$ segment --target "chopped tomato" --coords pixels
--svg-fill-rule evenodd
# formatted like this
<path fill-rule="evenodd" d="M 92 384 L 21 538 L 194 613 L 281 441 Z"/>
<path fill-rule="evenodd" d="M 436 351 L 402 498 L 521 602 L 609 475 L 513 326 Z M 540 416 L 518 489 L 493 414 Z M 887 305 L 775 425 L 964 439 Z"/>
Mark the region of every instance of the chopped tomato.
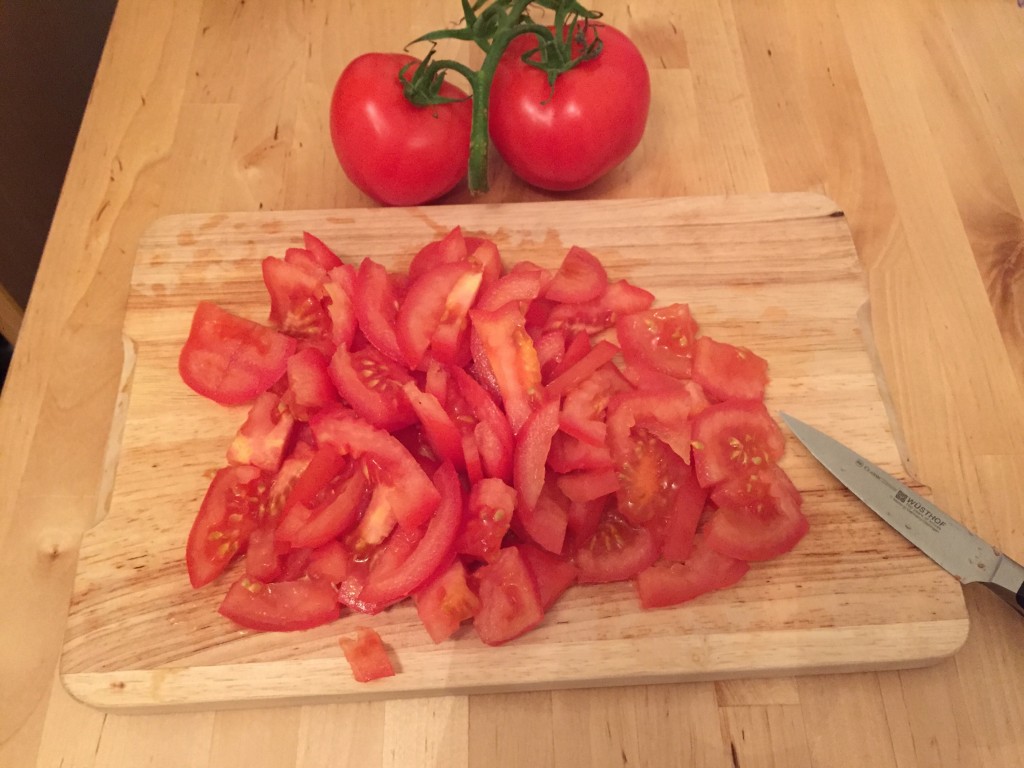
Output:
<path fill-rule="evenodd" d="M 705 335 L 696 339 L 693 348 L 693 379 L 716 401 L 732 399 L 763 400 L 768 381 L 767 362 L 746 348 L 716 341 Z"/>
<path fill-rule="evenodd" d="M 518 492 L 520 513 L 533 508 L 541 494 L 546 474 L 546 464 L 551 447 L 552 439 L 558 429 L 558 400 L 550 400 L 528 416 L 517 439 L 514 460 L 514 484 Z"/>
<path fill-rule="evenodd" d="M 545 290 L 545 297 L 553 301 L 568 303 L 580 303 L 598 299 L 604 292 L 608 284 L 608 278 L 605 268 L 595 256 L 583 248 L 572 246 L 564 258 L 559 269 Z"/>
<path fill-rule="evenodd" d="M 467 512 L 462 530 L 456 544 L 457 552 L 480 560 L 489 561 L 495 557 L 510 526 L 516 506 L 517 497 L 514 489 L 498 478 L 485 478 L 473 484 L 469 495 Z"/>
<path fill-rule="evenodd" d="M 517 307 L 524 312 L 531 302 L 538 297 L 550 278 L 550 274 L 539 268 L 535 270 L 514 270 L 501 277 L 485 289 L 481 290 L 479 298 L 476 304 L 476 308 L 483 311 L 492 312 L 500 309 L 511 302 L 516 302 Z"/>
<path fill-rule="evenodd" d="M 337 619 L 340 613 L 335 590 L 330 584 L 322 581 L 299 580 L 262 583 L 243 576 L 232 585 L 219 608 L 220 613 L 237 624 L 252 629 L 267 631 L 293 631 L 311 628 Z"/>
<path fill-rule="evenodd" d="M 496 380 L 510 425 L 514 433 L 518 433 L 529 415 L 542 399 L 540 364 L 532 340 L 525 330 L 525 319 L 521 311 L 511 302 L 494 312 L 471 310 L 470 315 L 474 330 L 479 338 L 485 359 Z"/>
<path fill-rule="evenodd" d="M 576 304 L 561 303 L 554 306 L 546 319 L 544 326 L 546 330 L 562 330 L 569 333 L 575 333 L 581 331 L 592 334 L 614 327 L 619 317 L 626 314 L 643 311 L 649 308 L 654 300 L 653 294 L 623 280 L 609 283 L 603 294 L 594 300 Z"/>
<path fill-rule="evenodd" d="M 246 550 L 245 565 L 245 574 L 251 579 L 264 583 L 274 581 L 282 574 L 282 555 L 286 554 L 286 550 L 277 544 L 273 527 L 265 525 L 252 530 Z"/>
<path fill-rule="evenodd" d="M 516 545 L 536 580 L 541 603 L 545 611 L 554 604 L 557 600 L 576 580 L 578 570 L 572 562 L 528 542 Z"/>
<path fill-rule="evenodd" d="M 186 563 L 192 587 L 197 588 L 213 581 L 236 555 L 245 551 L 251 534 L 259 525 L 266 509 L 267 486 L 263 473 L 256 467 L 244 465 L 221 468 L 215 475 L 209 486 L 189 534 L 186 552 Z"/>
<path fill-rule="evenodd" d="M 450 464 L 445 463 L 435 474 L 433 480 L 442 499 L 427 526 L 424 534 L 406 560 L 394 571 L 383 573 L 372 568 L 365 586 L 360 594 L 360 599 L 373 603 L 386 603 L 407 596 L 420 586 L 444 564 L 453 555 L 455 541 L 463 515 L 464 503 L 462 490 L 458 476 Z"/>
<path fill-rule="evenodd" d="M 661 555 L 666 561 L 684 561 L 689 557 L 698 526 L 705 508 L 708 496 L 708 490 L 700 486 L 692 465 L 686 469 L 682 479 L 677 482 L 674 505 L 660 522 L 655 532 L 661 544 Z"/>
<path fill-rule="evenodd" d="M 344 264 L 331 270 L 323 286 L 325 297 L 324 303 L 330 322 L 330 340 L 334 346 L 350 346 L 354 340 L 358 324 L 355 307 L 356 273 L 351 265 Z"/>
<path fill-rule="evenodd" d="M 411 368 L 419 368 L 422 360 L 436 333 L 441 333 L 439 361 L 447 363 L 455 362 L 460 340 L 465 332 L 466 314 L 474 300 L 482 278 L 482 273 L 476 270 L 466 261 L 438 265 L 425 272 L 412 282 L 398 311 L 395 324 L 398 345 L 405 363 Z"/>
<path fill-rule="evenodd" d="M 288 359 L 287 368 L 288 389 L 283 399 L 295 417 L 306 421 L 311 413 L 338 402 L 338 393 L 332 382 L 328 373 L 329 359 L 320 351 L 313 347 L 306 347 L 297 351 Z"/>
<path fill-rule="evenodd" d="M 293 547 L 319 547 L 346 533 L 355 526 L 367 502 L 367 482 L 361 468 L 353 464 L 346 471 L 331 479 L 315 494 L 308 500 L 289 504 L 277 528 L 277 539 L 288 543 Z"/>
<path fill-rule="evenodd" d="M 452 636 L 463 622 L 473 618 L 479 609 L 481 601 L 468 585 L 466 568 L 461 561 L 455 559 L 446 570 L 417 590 L 413 596 L 417 614 L 434 643 L 439 643 Z"/>
<path fill-rule="evenodd" d="M 627 363 L 648 366 L 663 373 L 678 377 L 689 377 L 692 367 L 693 345 L 697 327 L 687 304 L 673 304 L 619 317 L 615 327 Z"/>
<path fill-rule="evenodd" d="M 750 568 L 746 562 L 719 553 L 698 536 L 691 553 L 685 562 L 659 562 L 637 574 L 636 586 L 643 608 L 653 608 L 677 605 L 709 592 L 731 586 L 739 581 Z"/>
<path fill-rule="evenodd" d="M 355 637 L 345 636 L 338 639 L 343 652 L 352 670 L 354 678 L 360 682 L 368 682 L 376 679 L 393 676 L 395 672 L 382 641 L 377 632 L 371 628 L 364 626 L 357 626 L 355 630 Z"/>
<path fill-rule="evenodd" d="M 584 583 L 599 583 L 626 580 L 653 564 L 658 556 L 657 546 L 651 533 L 646 528 L 632 526 L 616 512 L 606 511 L 593 536 L 576 551 L 576 564 L 579 570 L 579 582 Z"/>
<path fill-rule="evenodd" d="M 604 469 L 614 467 L 614 462 L 606 445 L 596 445 L 584 442 L 564 432 L 560 431 L 553 436 L 547 462 L 551 469 L 558 473 L 566 473 L 579 470 L 589 470 Z"/>
<path fill-rule="evenodd" d="M 362 261 L 357 274 L 354 299 L 355 311 L 359 327 L 371 344 L 387 357 L 397 362 L 403 360 L 396 333 L 396 321 L 401 295 L 393 276 L 381 265 L 368 258 Z"/>
<path fill-rule="evenodd" d="M 618 472 L 613 469 L 600 469 L 598 470 L 583 470 L 562 475 L 557 480 L 558 487 L 572 502 L 585 502 L 600 498 L 617 492 L 620 485 Z"/>
<path fill-rule="evenodd" d="M 693 424 L 693 454 L 698 479 L 703 487 L 709 487 L 731 476 L 746 476 L 752 470 L 775 463 L 781 458 L 785 446 L 784 435 L 761 401 L 728 401 L 708 407 L 695 418 Z"/>
<path fill-rule="evenodd" d="M 338 347 L 331 360 L 329 368 L 330 377 L 341 396 L 359 415 L 371 424 L 381 429 L 396 430 L 414 423 L 416 415 L 403 389 L 404 383 L 412 381 L 412 377 L 402 366 L 387 358 L 372 346 L 351 353 L 346 347 Z"/>
<path fill-rule="evenodd" d="M 455 368 L 452 373 L 457 390 L 466 403 L 477 423 L 473 427 L 473 434 L 486 476 L 499 478 L 509 482 L 512 478 L 513 460 L 515 440 L 511 427 L 504 413 L 474 378 L 461 369 Z M 458 412 L 457 416 L 464 418 L 467 414 Z"/>
<path fill-rule="evenodd" d="M 809 529 L 809 524 L 802 512 L 800 494 L 781 468 L 774 466 L 759 469 L 745 477 L 741 476 L 725 481 L 712 492 L 712 499 L 718 506 L 705 523 L 703 529 L 708 545 L 723 554 L 740 560 L 753 561 L 771 559 L 791 550 L 803 537 Z"/>
<path fill-rule="evenodd" d="M 572 365 L 545 386 L 545 392 L 548 398 L 559 398 L 563 393 L 573 390 L 600 368 L 611 361 L 619 353 L 619 348 L 605 340 L 599 340 L 587 353 L 584 357 Z"/>
<path fill-rule="evenodd" d="M 468 250 L 466 240 L 460 227 L 456 226 L 439 240 L 432 241 L 423 246 L 414 256 L 408 267 L 408 274 L 409 280 L 415 282 L 419 277 L 440 265 L 463 262 L 468 259 Z"/>
<path fill-rule="evenodd" d="M 249 402 L 276 382 L 285 373 L 289 356 L 295 351 L 295 340 L 254 322 L 230 313 L 210 302 L 202 301 L 197 305 L 190 331 L 179 358 L 179 372 L 184 382 L 196 392 L 223 405 L 236 405 Z"/>
<path fill-rule="evenodd" d="M 337 584 L 344 580 L 349 573 L 350 565 L 350 558 L 343 544 L 337 540 L 332 540 L 312 552 L 306 569 L 308 577 L 315 580 L 324 580 L 333 584 Z"/>
<path fill-rule="evenodd" d="M 321 267 L 328 271 L 342 264 L 341 260 L 321 239 L 304 230 L 303 235 L 304 247 Z"/>
<path fill-rule="evenodd" d="M 480 607 L 473 620 L 474 627 L 482 642 L 491 645 L 502 644 L 537 626 L 543 620 L 544 610 L 536 581 L 525 559 L 517 548 L 509 547 L 501 550 L 493 562 L 483 566 L 474 574 L 479 584 Z"/>
<path fill-rule="evenodd" d="M 270 321 L 284 333 L 300 338 L 311 339 L 323 338 L 329 333 L 331 321 L 322 303 L 324 295 L 322 286 L 327 276 L 326 271 L 314 264 L 307 266 L 276 257 L 267 257 L 262 261 L 263 278 L 270 297 Z"/>
<path fill-rule="evenodd" d="M 430 479 L 402 443 L 392 435 L 371 425 L 350 413 L 340 412 L 321 412 L 310 422 L 319 445 L 332 445 L 339 453 L 357 458 L 364 457 L 370 481 L 375 485 L 374 499 L 389 510 L 396 519 L 407 527 L 416 527 L 426 523 L 440 502 L 440 495 Z"/>
<path fill-rule="evenodd" d="M 605 446 L 607 435 L 606 413 L 608 404 L 614 395 L 631 390 L 631 386 L 614 365 L 607 364 L 600 367 L 578 385 L 566 393 L 560 415 L 560 428 L 568 434 L 584 442 L 597 446 Z"/>
<path fill-rule="evenodd" d="M 230 464 L 251 464 L 269 472 L 276 472 L 280 466 L 291 436 L 295 417 L 283 406 L 280 396 L 270 391 L 259 394 L 251 407 L 246 420 L 240 428 L 228 449 L 227 458 Z"/>
<path fill-rule="evenodd" d="M 406 398 L 411 405 L 423 428 L 423 435 L 438 457 L 451 463 L 458 469 L 466 469 L 466 463 L 462 438 L 458 428 L 433 395 L 422 391 L 411 381 L 407 381 L 403 387 Z"/>
<path fill-rule="evenodd" d="M 564 352 L 556 365 L 552 366 L 548 379 L 552 381 L 561 377 L 565 372 L 585 358 L 592 348 L 590 337 L 586 331 L 579 331 L 567 338 L 565 331 L 548 331 L 545 336 L 557 335 L 562 337 L 565 344 Z"/>
<path fill-rule="evenodd" d="M 513 527 L 520 535 L 536 543 L 548 551 L 557 554 L 562 553 L 568 524 L 568 510 L 571 502 L 559 488 L 552 476 L 544 484 L 537 500 L 532 506 L 526 506 L 521 499 L 513 520 Z"/>

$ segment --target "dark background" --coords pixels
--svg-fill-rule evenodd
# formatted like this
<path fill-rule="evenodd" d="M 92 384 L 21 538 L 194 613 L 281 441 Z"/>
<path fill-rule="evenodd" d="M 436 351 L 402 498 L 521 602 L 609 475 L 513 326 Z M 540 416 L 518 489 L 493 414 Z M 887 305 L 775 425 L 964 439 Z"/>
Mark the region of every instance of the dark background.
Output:
<path fill-rule="evenodd" d="M 0 0 L 0 231 L 0 282 L 22 308 L 26 306 L 82 117 L 116 4 L 116 0 Z M 0 336 L 0 387 L 10 359 L 11 346 Z"/>

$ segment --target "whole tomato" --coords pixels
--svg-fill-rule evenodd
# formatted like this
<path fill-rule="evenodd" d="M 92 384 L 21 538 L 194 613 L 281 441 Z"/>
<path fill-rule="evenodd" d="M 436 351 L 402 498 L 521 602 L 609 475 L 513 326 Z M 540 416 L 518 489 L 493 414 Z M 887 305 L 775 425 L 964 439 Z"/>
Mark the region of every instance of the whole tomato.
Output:
<path fill-rule="evenodd" d="M 416 106 L 405 97 L 399 76 L 402 66 L 414 64 L 403 76 L 407 81 L 420 61 L 406 54 L 368 53 L 353 59 L 340 75 L 333 93 L 330 112 L 331 137 L 337 156 L 346 175 L 359 189 L 379 202 L 388 205 L 418 205 L 434 199 L 451 190 L 467 174 L 472 104 L 463 91 L 446 81 L 440 89 L 440 96 L 462 100 L 443 104 Z"/>
<path fill-rule="evenodd" d="M 537 47 L 537 38 L 531 34 L 520 35 L 511 42 L 497 67 L 491 87 L 489 124 L 493 144 L 516 175 L 534 186 L 553 191 L 575 190 L 591 184 L 623 161 L 638 145 L 644 132 L 650 104 L 650 76 L 639 51 L 629 38 L 609 25 L 577 26 L 574 38 L 583 33 L 592 41 L 596 26 L 602 45 L 600 53 L 558 76 L 553 89 L 545 72 L 522 61 L 524 54 Z M 573 40 L 574 58 L 582 47 L 580 40 Z"/>

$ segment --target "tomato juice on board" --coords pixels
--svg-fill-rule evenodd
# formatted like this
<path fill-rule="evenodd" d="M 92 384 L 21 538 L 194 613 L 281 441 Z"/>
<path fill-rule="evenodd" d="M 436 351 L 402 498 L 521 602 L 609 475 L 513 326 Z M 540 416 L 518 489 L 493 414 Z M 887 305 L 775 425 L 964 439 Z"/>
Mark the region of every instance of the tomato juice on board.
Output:
<path fill-rule="evenodd" d="M 644 609 L 675 605 L 736 583 L 754 562 L 784 555 L 809 529 L 800 494 L 778 463 L 786 445 L 763 402 L 769 364 L 750 350 L 704 335 L 686 304 L 655 306 L 653 295 L 623 279 L 611 280 L 596 255 L 574 245 L 556 270 L 525 263 L 504 267 L 494 241 L 456 229 L 419 250 L 407 275 L 370 260 L 344 265 L 325 243 L 305 232 L 303 246 L 262 262 L 269 303 L 266 325 L 240 318 L 208 302 L 200 302 L 178 363 L 182 378 L 195 392 L 222 404 L 250 406 L 196 514 L 184 558 L 192 586 L 224 593 L 219 612 L 240 626 L 265 631 L 301 630 L 353 613 L 375 614 L 410 598 L 430 638 L 440 643 L 464 628 L 489 645 L 507 642 L 543 623 L 545 613 L 571 585 L 631 581 Z M 359 680 L 393 673 L 381 640 L 367 626 L 341 643 Z M 236 560 L 245 568 L 225 574 Z"/>

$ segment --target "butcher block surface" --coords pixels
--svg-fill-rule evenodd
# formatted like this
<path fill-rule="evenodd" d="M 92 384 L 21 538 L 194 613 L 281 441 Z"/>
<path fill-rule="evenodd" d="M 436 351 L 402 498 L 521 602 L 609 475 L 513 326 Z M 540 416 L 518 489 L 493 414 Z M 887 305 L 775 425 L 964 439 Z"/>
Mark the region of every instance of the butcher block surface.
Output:
<path fill-rule="evenodd" d="M 247 409 L 221 407 L 191 392 L 177 376 L 177 358 L 197 302 L 204 299 L 265 323 L 268 303 L 259 260 L 301 244 L 304 229 L 318 236 L 350 263 L 368 257 L 401 269 L 420 246 L 455 226 L 496 240 L 506 266 L 523 258 L 554 267 L 574 243 L 594 252 L 614 278 L 625 278 L 655 293 L 659 304 L 687 302 L 704 333 L 751 348 L 769 361 L 768 409 L 784 410 L 836 437 L 910 484 L 888 416 L 883 383 L 872 362 L 866 287 L 844 216 L 827 197 L 796 193 L 752 196 L 449 206 L 416 208 L 177 215 L 156 220 L 140 241 L 125 322 L 125 381 L 108 453 L 109 510 L 83 538 L 59 673 L 71 694 L 90 704 L 115 710 L 192 709 L 310 701 L 593 686 L 922 666 L 955 653 L 967 638 L 968 620 L 960 585 L 852 498 L 789 434 L 783 465 L 802 492 L 811 532 L 788 556 L 754 566 L 740 584 L 675 608 L 643 611 L 630 584 L 573 587 L 551 610 L 540 628 L 500 648 L 486 647 L 466 628 L 442 645 L 433 644 L 408 603 L 375 616 L 346 615 L 334 624 L 299 633 L 258 633 L 240 629 L 216 612 L 235 570 L 200 591 L 190 588 L 184 564 L 185 538 L 206 489 Z M 337 640 L 361 623 L 376 628 L 388 647 L 398 674 L 369 684 L 355 683 Z"/>

